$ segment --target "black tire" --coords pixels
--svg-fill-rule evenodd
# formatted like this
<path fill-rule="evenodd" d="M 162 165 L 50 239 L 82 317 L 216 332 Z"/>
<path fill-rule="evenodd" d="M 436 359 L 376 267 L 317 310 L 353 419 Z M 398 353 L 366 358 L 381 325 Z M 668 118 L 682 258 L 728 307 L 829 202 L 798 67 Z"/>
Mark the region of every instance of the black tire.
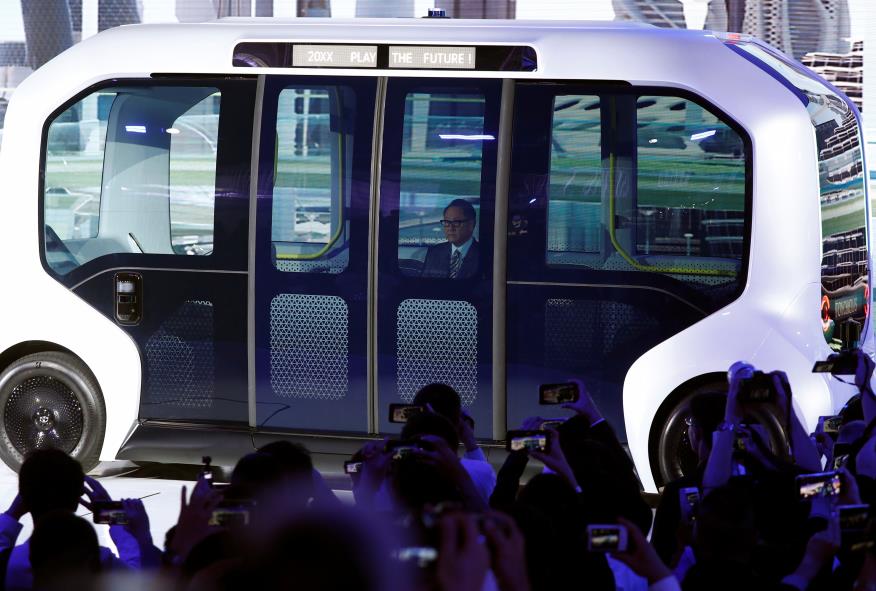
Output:
<path fill-rule="evenodd" d="M 88 472 L 97 465 L 106 427 L 106 412 L 103 398 L 96 380 L 86 365 L 70 353 L 50 351 L 28 355 L 7 366 L 0 374 L 0 459 L 17 472 L 29 451 L 51 447 L 62 449 L 80 462 L 84 471 Z"/>
<path fill-rule="evenodd" d="M 666 414 L 662 413 L 658 414 L 658 422 L 654 425 L 660 428 L 656 435 L 656 458 L 652 459 L 652 468 L 656 484 L 658 488 L 687 474 L 692 474 L 696 468 L 698 461 L 697 455 L 691 446 L 687 431 L 686 419 L 690 414 L 689 404 L 692 397 L 700 391 L 717 390 L 717 384 L 707 384 L 700 387 L 694 388 L 679 400 Z M 661 416 L 665 417 L 660 421 Z"/>
<path fill-rule="evenodd" d="M 651 433 L 652 448 L 652 471 L 658 488 L 685 475 L 693 474 L 698 464 L 698 456 L 692 448 L 688 437 L 686 419 L 690 414 L 690 401 L 696 395 L 703 392 L 726 392 L 726 382 L 708 382 L 701 383 L 686 390 L 682 396 L 676 398 L 676 403 L 667 410 L 659 411 Z M 766 443 L 774 454 L 780 457 L 787 457 L 787 440 L 782 426 L 773 413 L 766 408 L 761 411 L 754 407 L 755 412 L 745 416 L 744 421 L 748 423 L 759 423 L 765 427 L 768 437 Z"/>

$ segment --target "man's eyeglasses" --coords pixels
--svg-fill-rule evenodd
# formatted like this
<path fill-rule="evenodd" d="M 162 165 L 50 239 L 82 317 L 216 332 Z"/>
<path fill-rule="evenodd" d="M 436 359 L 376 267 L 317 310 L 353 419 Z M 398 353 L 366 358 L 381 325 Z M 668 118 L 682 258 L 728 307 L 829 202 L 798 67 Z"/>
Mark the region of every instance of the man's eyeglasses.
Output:
<path fill-rule="evenodd" d="M 443 219 L 439 221 L 441 225 L 446 228 L 450 227 L 454 228 L 458 228 L 472 220 L 468 219 L 460 220 L 449 220 Z"/>

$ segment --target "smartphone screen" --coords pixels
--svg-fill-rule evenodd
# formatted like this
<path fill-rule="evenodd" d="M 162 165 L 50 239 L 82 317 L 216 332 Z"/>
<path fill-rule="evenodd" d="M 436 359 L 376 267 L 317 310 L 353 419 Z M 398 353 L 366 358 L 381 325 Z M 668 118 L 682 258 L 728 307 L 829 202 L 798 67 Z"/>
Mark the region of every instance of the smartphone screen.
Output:
<path fill-rule="evenodd" d="M 361 472 L 362 468 L 363 462 L 359 461 L 344 461 L 344 470 L 346 474 L 357 474 Z"/>
<path fill-rule="evenodd" d="M 554 405 L 578 401 L 580 394 L 579 389 L 577 384 L 573 382 L 568 383 L 552 384 L 543 384 L 539 386 L 539 403 L 543 405 Z"/>
<path fill-rule="evenodd" d="M 812 371 L 814 373 L 830 373 L 834 375 L 853 375 L 856 373 L 858 361 L 856 356 L 851 352 L 845 352 L 830 356 L 827 360 L 815 362 Z"/>
<path fill-rule="evenodd" d="M 812 373 L 831 373 L 834 366 L 834 361 L 824 360 L 826 361 L 816 361 L 812 369 Z"/>
<path fill-rule="evenodd" d="M 841 480 L 839 472 L 826 472 L 797 476 L 796 481 L 799 488 L 799 492 L 802 499 L 809 499 L 819 497 L 826 497 L 839 495 L 841 490 Z"/>
<path fill-rule="evenodd" d="M 421 546 L 413 546 L 411 547 L 403 547 L 394 552 L 394 557 L 400 562 L 413 564 L 420 568 L 425 568 L 430 566 L 438 559 L 438 552 L 435 547 Z"/>
<path fill-rule="evenodd" d="M 566 419 L 562 418 L 558 418 L 554 419 L 547 419 L 543 420 L 540 426 L 540 430 L 552 429 L 556 429 L 565 422 Z"/>
<path fill-rule="evenodd" d="M 127 515 L 124 510 L 122 503 L 118 501 L 102 502 L 99 501 L 92 504 L 92 508 L 93 522 L 97 524 L 120 525 L 126 525 L 128 521 Z"/>
<path fill-rule="evenodd" d="M 627 532 L 623 525 L 591 525 L 587 527 L 588 543 L 588 550 L 595 552 L 622 552 L 626 550 L 627 542 Z"/>
<path fill-rule="evenodd" d="M 392 423 L 406 423 L 410 418 L 416 414 L 423 412 L 423 407 L 415 405 L 405 404 L 389 404 L 389 421 Z"/>
<path fill-rule="evenodd" d="M 519 431 L 508 431 L 506 438 L 506 450 L 510 452 L 517 451 L 535 451 L 548 452 L 550 447 L 550 432 L 538 430 L 531 430 L 529 431 L 521 430 Z"/>
<path fill-rule="evenodd" d="M 391 440 L 386 443 L 385 450 L 386 452 L 390 453 L 392 460 L 396 461 L 410 456 L 416 453 L 420 447 L 418 443 L 411 441 Z"/>
<path fill-rule="evenodd" d="M 254 501 L 226 499 L 220 502 L 219 506 L 214 510 L 208 523 L 210 525 L 224 527 L 239 527 L 249 525 L 251 518 L 251 511 L 254 506 Z"/>
<path fill-rule="evenodd" d="M 824 432 L 830 434 L 837 434 L 842 426 L 842 416 L 823 416 L 818 419 L 822 422 Z"/>

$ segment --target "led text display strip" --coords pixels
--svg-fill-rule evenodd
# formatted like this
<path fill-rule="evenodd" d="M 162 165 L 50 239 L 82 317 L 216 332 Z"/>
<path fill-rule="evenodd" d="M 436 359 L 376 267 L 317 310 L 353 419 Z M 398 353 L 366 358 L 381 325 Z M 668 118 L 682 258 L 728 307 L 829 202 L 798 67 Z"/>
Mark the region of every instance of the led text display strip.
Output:
<path fill-rule="evenodd" d="M 399 45 L 307 44 L 279 42 L 241 42 L 234 48 L 233 65 L 237 67 L 306 68 L 360 68 L 422 70 L 501 71 L 535 71 L 537 67 L 535 49 L 525 46 L 465 46 Z"/>

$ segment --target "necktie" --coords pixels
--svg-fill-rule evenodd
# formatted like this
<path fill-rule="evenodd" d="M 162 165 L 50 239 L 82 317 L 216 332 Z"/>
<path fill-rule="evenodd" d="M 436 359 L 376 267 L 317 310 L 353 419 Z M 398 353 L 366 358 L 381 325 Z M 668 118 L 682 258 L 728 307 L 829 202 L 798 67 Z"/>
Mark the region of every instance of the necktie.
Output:
<path fill-rule="evenodd" d="M 461 255 L 458 249 L 453 252 L 451 258 L 449 272 L 449 277 L 453 279 L 457 278 L 461 267 L 462 259 Z"/>

